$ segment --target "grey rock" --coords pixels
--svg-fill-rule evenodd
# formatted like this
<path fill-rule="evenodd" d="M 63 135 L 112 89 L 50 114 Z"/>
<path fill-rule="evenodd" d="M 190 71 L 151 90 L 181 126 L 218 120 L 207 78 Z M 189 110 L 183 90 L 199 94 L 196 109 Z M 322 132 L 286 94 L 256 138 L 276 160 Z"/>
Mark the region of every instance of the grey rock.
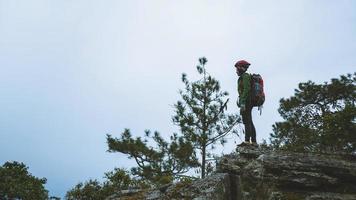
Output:
<path fill-rule="evenodd" d="M 356 200 L 356 195 L 344 194 L 326 193 L 322 193 L 318 194 L 312 194 L 306 197 L 306 200 Z"/>
<path fill-rule="evenodd" d="M 176 183 L 157 189 L 146 192 L 141 199 L 154 200 L 179 199 L 202 200 L 297 200 L 301 199 L 306 200 L 356 200 L 356 157 L 351 154 L 333 153 L 307 153 L 281 152 L 249 146 L 237 148 L 234 153 L 221 157 L 218 162 L 215 173 L 203 179 L 196 180 L 191 183 Z M 125 199 L 121 197 L 117 199 Z"/>

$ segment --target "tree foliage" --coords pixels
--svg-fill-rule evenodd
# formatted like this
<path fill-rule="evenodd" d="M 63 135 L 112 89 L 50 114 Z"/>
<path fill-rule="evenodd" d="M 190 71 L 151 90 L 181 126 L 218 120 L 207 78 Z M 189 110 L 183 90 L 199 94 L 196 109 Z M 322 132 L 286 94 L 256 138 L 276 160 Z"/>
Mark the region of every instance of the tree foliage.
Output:
<path fill-rule="evenodd" d="M 28 168 L 25 164 L 14 161 L 15 162 L 7 162 L 0 167 L 0 199 L 8 200 L 13 199 L 31 200 L 35 199 L 40 200 L 44 200 L 48 199 L 48 192 L 43 185 L 48 181 L 44 178 L 38 178 L 29 173 Z"/>
<path fill-rule="evenodd" d="M 137 187 L 142 186 L 142 182 L 134 180 L 126 170 L 119 168 L 115 168 L 113 171 L 105 173 L 105 178 L 104 176 L 105 182 L 101 183 L 97 180 L 90 180 L 83 183 L 79 183 L 66 193 L 66 199 L 69 200 L 102 200 L 118 191 L 126 189 L 130 187 Z"/>
<path fill-rule="evenodd" d="M 102 186 L 100 182 L 96 180 L 89 180 L 88 182 L 82 183 L 77 184 L 74 188 L 67 192 L 66 197 L 67 200 L 82 200 L 89 199 L 94 200 L 105 199 L 106 195 L 102 192 Z"/>
<path fill-rule="evenodd" d="M 321 84 L 317 84 L 311 81 L 299 84 L 299 88 L 295 90 L 295 95 L 289 98 L 280 100 L 280 105 L 279 112 L 285 121 L 273 124 L 273 132 L 270 139 L 273 147 L 278 148 L 290 149 L 300 151 L 342 151 L 351 152 L 356 150 L 356 108 L 355 104 L 356 96 L 356 73 L 339 76 L 341 78 L 335 78 L 328 82 Z"/>
<path fill-rule="evenodd" d="M 137 166 L 131 169 L 132 174 L 157 185 L 165 184 L 171 182 L 175 179 L 179 178 L 182 174 L 186 173 L 191 167 L 196 167 L 198 164 L 192 144 L 182 137 L 178 137 L 178 134 L 173 134 L 170 138 L 170 143 L 164 140 L 157 131 L 151 137 L 151 133 L 149 130 L 145 131 L 145 140 L 140 137 L 133 138 L 128 128 L 121 134 L 121 138 L 114 138 L 110 135 L 107 135 L 108 151 L 111 152 L 119 152 L 128 155 L 128 158 L 136 160 Z M 153 147 L 148 145 L 148 138 L 151 138 L 156 145 Z"/>
<path fill-rule="evenodd" d="M 222 144 L 226 143 L 225 137 L 228 133 L 235 132 L 237 135 L 237 130 L 233 128 L 240 120 L 238 115 L 230 115 L 226 113 L 227 105 L 229 99 L 225 99 L 229 94 L 225 91 L 221 91 L 219 82 L 210 75 L 206 70 L 205 66 L 208 60 L 204 57 L 199 59 L 199 64 L 196 68 L 202 79 L 192 82 L 189 81 L 186 74 L 182 74 L 182 81 L 185 86 L 185 90 L 180 90 L 181 100 L 174 105 L 175 109 L 175 114 L 172 118 L 173 122 L 180 127 L 180 129 L 185 138 L 193 143 L 195 148 L 199 150 L 201 154 L 201 177 L 204 178 L 207 167 L 207 161 L 208 151 L 207 147 L 211 146 L 213 147 L 219 140 Z"/>

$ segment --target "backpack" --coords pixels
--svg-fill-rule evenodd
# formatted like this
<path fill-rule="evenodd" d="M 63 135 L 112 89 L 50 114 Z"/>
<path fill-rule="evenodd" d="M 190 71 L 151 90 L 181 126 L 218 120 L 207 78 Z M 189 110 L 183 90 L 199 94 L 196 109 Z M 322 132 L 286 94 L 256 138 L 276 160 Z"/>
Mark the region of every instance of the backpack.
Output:
<path fill-rule="evenodd" d="M 262 76 L 259 74 L 251 74 L 251 102 L 253 107 L 257 107 L 262 106 L 265 100 L 264 87 Z"/>

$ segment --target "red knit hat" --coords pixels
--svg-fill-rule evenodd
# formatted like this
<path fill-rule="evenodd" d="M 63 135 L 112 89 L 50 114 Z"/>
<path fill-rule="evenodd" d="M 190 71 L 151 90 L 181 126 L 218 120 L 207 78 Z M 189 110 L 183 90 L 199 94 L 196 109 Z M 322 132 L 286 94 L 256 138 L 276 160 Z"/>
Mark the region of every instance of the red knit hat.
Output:
<path fill-rule="evenodd" d="M 237 66 L 241 67 L 245 67 L 247 68 L 250 66 L 248 65 L 252 65 L 250 63 L 244 60 L 238 60 L 240 61 L 236 62 L 235 67 L 239 67 Z"/>

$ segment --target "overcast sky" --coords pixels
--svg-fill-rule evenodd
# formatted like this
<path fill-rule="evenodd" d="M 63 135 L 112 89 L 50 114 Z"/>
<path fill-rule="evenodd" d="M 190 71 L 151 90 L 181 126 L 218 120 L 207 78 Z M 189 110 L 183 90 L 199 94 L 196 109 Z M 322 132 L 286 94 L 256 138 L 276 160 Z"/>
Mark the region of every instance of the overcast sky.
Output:
<path fill-rule="evenodd" d="M 154 1 L 122 0 L 60 0 L 0 0 L 0 166 L 6 161 L 21 161 L 27 165 L 34 176 L 48 178 L 47 188 L 51 195 L 61 196 L 78 182 L 94 178 L 101 180 L 103 173 L 117 167 L 132 167 L 134 162 L 117 153 L 107 153 L 105 134 L 117 136 L 126 128 L 130 128 L 134 135 L 143 135 L 145 129 L 158 130 L 165 138 L 178 129 L 172 124 L 173 104 L 179 99 L 178 90 L 183 88 L 181 73 L 186 72 L 190 81 L 198 77 L 195 68 L 199 57 L 206 56 L 208 60 L 207 67 L 208 72 L 220 81 L 222 89 L 230 93 L 229 112 L 238 112 L 234 102 L 237 97 L 236 84 L 237 78 L 233 65 L 238 59 L 245 59 L 252 63 L 249 71 L 261 74 L 265 80 L 266 100 L 262 116 L 253 111 L 258 141 L 268 138 L 274 122 L 281 120 L 277 111 L 280 98 L 292 96 L 298 83 L 310 80 L 320 83 L 340 75 L 356 71 L 356 0 L 273 0 L 267 1 L 245 0 L 158 0 Z M 241 140 L 229 136 L 231 142 L 220 150 L 226 153 L 230 153 Z"/>

